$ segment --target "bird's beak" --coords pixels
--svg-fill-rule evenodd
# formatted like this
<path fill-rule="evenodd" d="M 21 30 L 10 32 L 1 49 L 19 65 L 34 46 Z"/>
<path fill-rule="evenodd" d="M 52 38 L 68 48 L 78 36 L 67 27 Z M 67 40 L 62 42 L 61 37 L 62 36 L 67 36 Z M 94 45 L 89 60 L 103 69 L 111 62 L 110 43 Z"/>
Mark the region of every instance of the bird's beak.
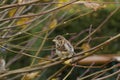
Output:
<path fill-rule="evenodd" d="M 56 42 L 56 40 L 54 39 L 51 41 Z"/>

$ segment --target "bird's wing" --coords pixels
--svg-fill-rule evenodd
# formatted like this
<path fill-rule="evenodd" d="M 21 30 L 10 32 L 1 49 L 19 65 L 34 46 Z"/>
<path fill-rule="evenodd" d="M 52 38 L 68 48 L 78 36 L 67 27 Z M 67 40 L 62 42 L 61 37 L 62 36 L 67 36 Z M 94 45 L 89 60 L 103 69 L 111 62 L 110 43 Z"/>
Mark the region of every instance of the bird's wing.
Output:
<path fill-rule="evenodd" d="M 74 49 L 70 42 L 66 41 L 66 43 L 64 45 L 68 52 L 74 52 Z"/>

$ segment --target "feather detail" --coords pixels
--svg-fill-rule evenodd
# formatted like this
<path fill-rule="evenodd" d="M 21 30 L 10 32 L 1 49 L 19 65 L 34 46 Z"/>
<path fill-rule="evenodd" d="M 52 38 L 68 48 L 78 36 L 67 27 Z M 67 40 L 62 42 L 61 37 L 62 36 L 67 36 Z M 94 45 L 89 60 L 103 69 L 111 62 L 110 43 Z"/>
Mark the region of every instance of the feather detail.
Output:
<path fill-rule="evenodd" d="M 74 49 L 74 48 L 69 41 L 62 36 L 60 35 L 56 36 L 53 40 L 54 43 L 55 41 L 56 53 L 57 55 L 63 59 L 64 58 L 71 57 L 75 54 Z"/>

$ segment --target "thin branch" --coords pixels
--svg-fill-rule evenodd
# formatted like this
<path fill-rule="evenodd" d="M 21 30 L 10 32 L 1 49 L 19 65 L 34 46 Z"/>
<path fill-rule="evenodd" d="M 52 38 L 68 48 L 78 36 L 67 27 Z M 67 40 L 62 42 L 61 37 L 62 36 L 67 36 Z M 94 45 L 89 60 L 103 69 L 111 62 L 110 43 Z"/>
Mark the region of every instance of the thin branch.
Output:
<path fill-rule="evenodd" d="M 119 73 L 116 79 L 116 80 L 120 80 L 120 75 Z"/>
<path fill-rule="evenodd" d="M 6 73 L 0 75 L 0 78 L 13 74 L 15 74 L 22 73 L 35 71 L 42 70 L 49 67 L 62 63 L 62 61 L 56 61 L 56 62 L 43 66 L 39 66 L 38 64 L 38 67 L 28 68 L 27 69 L 25 68 L 18 69 L 6 72 Z M 31 67 L 32 67 L 32 66 L 31 65 Z"/>
<path fill-rule="evenodd" d="M 76 47 L 80 44 L 82 43 L 91 36 L 96 32 L 99 30 L 101 29 L 99 28 L 102 28 L 105 23 L 117 12 L 120 8 L 119 6 L 118 8 L 117 8 L 107 16 L 107 17 L 96 29 L 87 36 L 80 41 L 78 42 L 77 43 L 75 46 Z"/>
<path fill-rule="evenodd" d="M 69 66 L 67 65 L 66 65 L 60 69 L 47 79 L 48 80 L 50 80 L 55 77 L 64 70 Z"/>
<path fill-rule="evenodd" d="M 2 6 L 1 5 L 0 9 L 6 9 L 14 7 L 19 7 L 17 6 L 21 7 L 20 6 L 30 5 L 31 4 L 41 2 L 38 0 L 34 0 L 36 1 L 32 1 L 25 3 L 20 4 L 16 3 L 18 4 L 13 4 Z"/>
<path fill-rule="evenodd" d="M 111 77 L 120 73 L 120 70 L 119 70 L 115 72 L 106 76 L 99 78 L 95 79 L 98 80 L 104 80 Z"/>
<path fill-rule="evenodd" d="M 29 54 L 23 53 L 25 52 L 21 53 L 16 51 L 14 51 L 1 45 L 0 46 L 0 47 L 4 48 L 9 51 L 20 54 L 30 57 L 37 58 L 35 59 L 40 59 L 44 60 L 53 61 L 53 60 L 40 57 L 37 57 Z"/>
<path fill-rule="evenodd" d="M 58 7 L 51 9 L 47 11 L 42 12 L 37 14 L 26 15 L 18 16 L 13 17 L 0 20 L 0 22 L 9 20 L 21 18 L 32 17 L 43 15 L 56 11 L 60 9 L 73 3 L 77 1 L 75 0 L 72 1 L 60 7 Z"/>
<path fill-rule="evenodd" d="M 66 76 L 62 79 L 65 80 L 66 80 L 69 75 L 71 74 L 75 67 L 76 66 L 73 66 Z"/>
<path fill-rule="evenodd" d="M 104 69 L 100 71 L 95 72 L 91 74 L 81 78 L 79 79 L 83 80 L 90 77 L 95 75 L 98 74 L 103 73 L 101 72 L 106 72 L 112 69 L 119 67 L 119 65 L 115 65 L 109 68 L 105 69 Z"/>
<path fill-rule="evenodd" d="M 73 56 L 74 57 L 75 57 L 79 56 L 88 52 L 90 52 L 90 53 L 81 57 L 74 61 L 72 62 L 75 62 L 83 59 L 93 54 L 94 54 L 94 52 L 95 52 L 101 48 L 102 47 L 108 44 L 112 41 L 120 37 L 120 33 L 115 36 L 111 38 L 100 44 L 86 51 L 81 52 Z M 92 50 L 93 52 L 91 52 Z"/>
<path fill-rule="evenodd" d="M 82 77 L 87 73 L 89 72 L 91 68 L 94 64 L 93 62 L 88 68 L 80 77 Z"/>

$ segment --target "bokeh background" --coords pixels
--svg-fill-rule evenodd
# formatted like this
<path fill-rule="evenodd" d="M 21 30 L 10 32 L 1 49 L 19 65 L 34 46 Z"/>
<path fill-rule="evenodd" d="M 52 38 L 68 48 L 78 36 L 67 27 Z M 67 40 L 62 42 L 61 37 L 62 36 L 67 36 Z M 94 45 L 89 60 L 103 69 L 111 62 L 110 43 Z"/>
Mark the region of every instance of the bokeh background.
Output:
<path fill-rule="evenodd" d="M 40 60 L 32 57 L 29 55 L 38 56 L 43 58 L 52 59 L 55 55 L 55 45 L 52 41 L 53 38 L 58 35 L 62 35 L 63 36 L 71 42 L 73 46 L 75 46 L 77 42 L 78 42 L 95 30 L 115 9 L 120 7 L 120 1 L 118 0 L 108 0 L 110 1 L 102 0 L 82 0 L 84 1 L 78 0 L 76 1 L 74 0 L 24 0 L 0 0 L 0 48 L 0 54 L 1 58 L 4 58 L 6 62 L 6 68 L 9 70 L 13 70 L 22 68 L 28 66 L 32 66 L 32 65 L 44 62 L 44 60 Z M 76 47 L 75 48 L 75 53 L 80 52 L 86 49 L 90 49 L 90 48 L 98 45 L 112 37 L 120 33 L 120 9 L 113 14 L 113 15 L 99 30 L 88 39 L 83 42 Z M 95 54 L 116 54 L 116 55 L 120 54 L 120 40 L 118 37 L 117 39 L 112 42 L 111 42 L 104 47 L 98 50 Z M 35 78 L 29 80 L 41 80 L 46 80 L 53 74 L 65 65 L 63 64 L 59 64 L 54 66 L 53 66 L 40 71 L 40 72 Z M 66 80 L 80 80 L 79 78 L 86 70 L 86 68 L 74 68 L 73 72 L 72 72 Z M 60 80 L 62 80 L 68 73 L 70 71 L 72 67 L 70 66 L 57 75 L 57 77 L 52 80 L 59 80 L 58 78 L 62 78 Z M 12 80 L 28 80 L 30 78 L 28 77 L 25 79 L 21 74 L 16 78 Z M 94 71 L 98 71 L 103 70 L 99 68 L 97 69 L 92 69 L 85 75 L 88 75 L 92 73 L 94 73 Z M 104 75 L 108 75 L 118 70 L 117 68 L 105 73 Z M 116 64 L 116 62 L 112 62 L 106 66 L 108 68 Z M 108 80 L 116 80 L 114 79 L 118 76 L 116 75 L 109 79 L 108 77 Z M 15 76 L 17 75 L 11 75 L 7 78 L 11 78 Z M 81 48 L 85 43 L 86 45 Z M 88 46 L 90 47 L 85 47 Z"/>

